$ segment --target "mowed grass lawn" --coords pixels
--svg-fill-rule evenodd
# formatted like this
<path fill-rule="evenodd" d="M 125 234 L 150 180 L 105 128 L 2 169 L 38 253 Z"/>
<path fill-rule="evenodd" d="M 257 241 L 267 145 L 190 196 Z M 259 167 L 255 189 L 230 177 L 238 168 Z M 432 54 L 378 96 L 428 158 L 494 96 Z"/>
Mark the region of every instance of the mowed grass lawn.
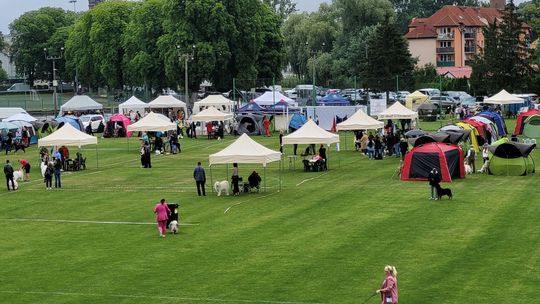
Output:
<path fill-rule="evenodd" d="M 282 191 L 278 193 L 279 163 L 270 164 L 266 172 L 267 192 L 236 197 L 216 197 L 207 185 L 208 197 L 197 197 L 192 173 L 197 161 L 203 161 L 209 179 L 208 156 L 232 142 L 232 136 L 220 141 L 182 139 L 182 154 L 152 156 L 153 169 L 141 169 L 136 139 L 131 140 L 129 152 L 126 139 L 99 139 L 99 168 L 93 147 L 83 149 L 89 170 L 62 175 L 63 189 L 45 191 L 37 163 L 38 155 L 35 145 L 26 152 L 8 156 L 13 163 L 23 156 L 32 161 L 32 181 L 21 184 L 19 192 L 8 193 L 3 185 L 0 192 L 0 303 L 361 303 L 379 287 L 384 276 L 383 267 L 388 264 L 395 265 L 399 273 L 400 303 L 534 303 L 538 301 L 540 252 L 538 175 L 523 177 L 502 177 L 475 175 L 447 184 L 454 192 L 454 200 L 430 201 L 427 182 L 403 182 L 392 176 L 399 163 L 394 157 L 372 162 L 352 149 L 352 136 L 342 134 L 342 150 L 338 155 L 333 147 L 329 150 L 330 170 L 324 173 L 305 173 L 299 160 L 294 171 L 284 162 Z M 154 223 L 153 206 L 161 198 L 180 203 L 181 223 L 191 224 L 181 227 L 180 234 L 159 238 L 155 225 L 46 222 L 31 219 L 112 222 Z M 240 165 L 240 174 L 245 180 L 252 170 L 257 170 L 264 178 L 262 165 Z M 214 181 L 231 175 L 224 164 L 211 169 Z M 271 148 L 278 150 L 278 137 L 255 139 Z M 426 129 L 435 129 L 438 124 L 421 124 Z M 2 151 L 0 162 L 5 163 L 6 157 Z M 291 154 L 293 148 L 286 146 L 285 152 Z M 534 156 L 537 164 L 540 160 L 536 150 Z M 376 297 L 367 303 L 377 303 Z"/>

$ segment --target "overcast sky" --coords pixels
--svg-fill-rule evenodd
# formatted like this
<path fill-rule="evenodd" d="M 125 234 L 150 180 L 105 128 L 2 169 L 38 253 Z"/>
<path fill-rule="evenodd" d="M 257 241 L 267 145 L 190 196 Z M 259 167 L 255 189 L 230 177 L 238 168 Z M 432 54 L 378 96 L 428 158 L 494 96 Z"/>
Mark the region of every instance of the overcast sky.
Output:
<path fill-rule="evenodd" d="M 25 12 L 47 6 L 60 7 L 69 10 L 73 10 L 73 4 L 68 2 L 71 0 L 0 0 L 0 31 L 5 34 L 9 33 L 8 25 L 15 19 Z M 297 8 L 301 11 L 315 11 L 322 2 L 331 2 L 331 0 L 297 0 Z M 88 0 L 77 0 L 76 5 L 77 11 L 88 9 Z M 527 0 L 516 0 L 515 3 L 518 4 Z"/>

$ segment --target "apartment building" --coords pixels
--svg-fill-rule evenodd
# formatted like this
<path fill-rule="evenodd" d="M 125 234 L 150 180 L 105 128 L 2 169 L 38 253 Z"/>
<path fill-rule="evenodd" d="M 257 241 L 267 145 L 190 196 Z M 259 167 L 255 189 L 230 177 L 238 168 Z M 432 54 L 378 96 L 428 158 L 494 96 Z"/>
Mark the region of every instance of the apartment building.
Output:
<path fill-rule="evenodd" d="M 409 31 L 405 36 L 408 41 L 411 55 L 418 58 L 417 66 L 423 66 L 430 63 L 436 66 L 439 74 L 450 74 L 455 77 L 469 77 L 472 71 L 469 65 L 471 60 L 475 54 L 483 53 L 484 43 L 483 28 L 496 21 L 501 23 L 505 4 L 505 0 L 491 0 L 491 7 L 484 8 L 459 6 L 445 6 L 428 18 L 413 18 L 409 26 Z M 529 26 L 524 24 L 524 31 L 529 32 Z"/>

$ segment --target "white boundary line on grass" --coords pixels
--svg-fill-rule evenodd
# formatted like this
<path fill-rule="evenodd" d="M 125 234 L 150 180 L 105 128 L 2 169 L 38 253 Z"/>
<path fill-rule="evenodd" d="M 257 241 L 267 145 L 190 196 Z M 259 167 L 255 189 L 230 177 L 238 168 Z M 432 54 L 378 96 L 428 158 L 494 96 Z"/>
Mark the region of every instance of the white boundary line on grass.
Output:
<path fill-rule="evenodd" d="M 66 292 L 26 291 L 22 291 L 0 290 L 0 293 L 9 294 L 45 295 L 70 296 L 97 297 L 102 297 L 141 299 L 166 300 L 191 301 L 221 302 L 251 303 L 258 303 L 281 304 L 321 304 L 323 303 L 311 302 L 287 301 L 256 300 L 239 300 L 229 299 L 207 298 L 178 297 L 170 296 L 160 296 L 138 295 L 109 294 L 88 293 Z"/>
<path fill-rule="evenodd" d="M 322 174 L 312 178 L 303 180 L 299 183 L 295 185 L 298 186 L 299 186 L 308 181 L 310 181 L 321 177 L 329 173 L 327 172 L 326 172 Z"/>
<path fill-rule="evenodd" d="M 94 224 L 106 224 L 129 225 L 156 225 L 156 222 L 137 222 L 115 221 L 100 221 L 78 220 L 65 220 L 43 219 L 16 218 L 9 219 L 5 218 L 0 218 L 0 221 L 4 221 L 39 222 L 44 222 L 67 223 L 71 223 Z M 184 223 L 180 223 L 179 226 L 199 226 L 199 224 Z"/>
<path fill-rule="evenodd" d="M 226 213 L 233 207 L 237 206 L 246 202 L 251 201 L 249 200 L 243 200 L 245 201 L 241 201 L 234 204 L 228 207 L 224 212 L 225 213 Z M 260 199 L 268 197 L 277 193 L 278 192 L 272 192 L 274 193 L 270 193 L 270 194 L 258 197 L 255 199 Z"/>

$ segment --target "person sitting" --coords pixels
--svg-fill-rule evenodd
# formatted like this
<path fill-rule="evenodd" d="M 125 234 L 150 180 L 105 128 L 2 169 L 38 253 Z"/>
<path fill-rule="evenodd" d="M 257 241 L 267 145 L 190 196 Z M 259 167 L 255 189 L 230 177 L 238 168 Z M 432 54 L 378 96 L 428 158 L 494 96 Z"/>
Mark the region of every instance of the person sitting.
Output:
<path fill-rule="evenodd" d="M 248 178 L 248 181 L 250 190 L 254 188 L 256 188 L 258 193 L 260 191 L 260 187 L 261 179 L 260 175 L 255 171 L 253 171 Z"/>

